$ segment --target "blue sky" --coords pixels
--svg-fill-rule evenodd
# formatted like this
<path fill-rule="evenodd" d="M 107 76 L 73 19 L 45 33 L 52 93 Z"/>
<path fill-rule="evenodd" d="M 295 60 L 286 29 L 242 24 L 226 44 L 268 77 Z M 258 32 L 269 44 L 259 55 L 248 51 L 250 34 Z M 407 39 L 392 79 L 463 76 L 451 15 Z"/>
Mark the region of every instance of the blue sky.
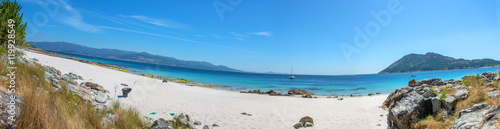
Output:
<path fill-rule="evenodd" d="M 49 0 L 18 0 L 23 7 L 24 21 L 28 21 L 27 41 L 64 41 L 99 48 L 111 48 L 149 53 L 173 57 L 184 60 L 206 61 L 218 65 L 224 65 L 245 71 L 262 72 L 270 71 L 288 73 L 292 64 L 294 68 L 294 73 L 301 74 L 341 75 L 350 74 L 369 74 L 379 72 L 406 54 L 414 53 L 423 54 L 427 52 L 434 52 L 453 57 L 466 59 L 489 58 L 500 60 L 500 2 L 492 0 L 476 1 L 469 0 L 445 1 L 417 0 L 389 0 L 365 1 L 339 0 L 335 1 L 325 0 L 308 1 L 304 0 L 205 0 L 196 2 L 183 0 L 155 1 L 131 1 L 113 0 L 103 1 L 91 0 L 87 1 Z"/>

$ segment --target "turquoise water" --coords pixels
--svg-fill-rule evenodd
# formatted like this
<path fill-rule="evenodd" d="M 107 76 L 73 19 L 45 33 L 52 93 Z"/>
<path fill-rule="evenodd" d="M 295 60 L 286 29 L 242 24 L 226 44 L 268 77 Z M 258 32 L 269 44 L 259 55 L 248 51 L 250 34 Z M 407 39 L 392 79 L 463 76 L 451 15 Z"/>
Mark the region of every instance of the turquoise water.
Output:
<path fill-rule="evenodd" d="M 187 79 L 198 83 L 209 84 L 226 85 L 231 87 L 225 89 L 240 89 L 249 90 L 260 89 L 261 91 L 274 90 L 280 92 L 285 93 L 290 89 L 304 89 L 312 92 L 318 95 L 362 94 L 363 95 L 379 92 L 384 93 L 390 93 L 397 89 L 407 86 L 409 80 L 414 79 L 419 80 L 423 79 L 440 77 L 443 81 L 450 79 L 458 80 L 465 75 L 480 74 L 488 71 L 495 72 L 500 70 L 500 67 L 483 68 L 441 71 L 425 72 L 417 72 L 415 77 L 411 77 L 411 73 L 383 74 L 349 75 L 294 75 L 297 79 L 287 79 L 291 75 L 281 74 L 268 74 L 250 73 L 232 72 L 205 70 L 158 65 L 117 60 L 98 58 L 62 53 L 63 54 L 75 56 L 75 58 L 119 66 L 134 70 L 140 73 L 151 74 L 164 77 Z"/>

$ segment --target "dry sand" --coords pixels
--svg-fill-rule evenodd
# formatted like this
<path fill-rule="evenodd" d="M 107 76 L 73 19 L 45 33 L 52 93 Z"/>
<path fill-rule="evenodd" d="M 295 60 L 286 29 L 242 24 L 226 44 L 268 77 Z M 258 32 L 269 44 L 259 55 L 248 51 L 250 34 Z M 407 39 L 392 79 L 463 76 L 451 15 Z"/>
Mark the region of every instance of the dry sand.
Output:
<path fill-rule="evenodd" d="M 220 129 L 285 129 L 290 128 L 304 116 L 309 116 L 313 118 L 315 126 L 312 128 L 325 129 L 344 129 L 348 128 L 359 129 L 364 129 L 387 128 L 386 117 L 387 112 L 379 107 L 387 97 L 387 95 L 383 95 L 356 97 L 344 97 L 344 100 L 340 100 L 322 97 L 315 99 L 308 99 L 296 97 L 277 96 L 273 96 L 253 94 L 243 94 L 235 91 L 219 90 L 211 88 L 186 86 L 181 84 L 172 82 L 164 83 L 159 80 L 124 72 L 83 63 L 67 59 L 30 52 L 26 52 L 28 57 L 38 59 L 40 64 L 51 66 L 60 70 L 63 74 L 71 72 L 82 76 L 84 80 L 98 83 L 111 92 L 114 97 L 114 86 L 125 83 L 133 89 L 128 98 L 117 98 L 123 106 L 131 106 L 139 111 L 143 115 L 154 119 L 161 118 L 171 119 L 170 113 L 186 113 L 196 120 L 200 121 L 202 125 L 196 127 L 200 128 L 204 125 L 218 124 Z M 241 115 L 242 111 L 253 115 L 251 116 Z M 153 112 L 157 112 L 159 114 L 149 115 Z"/>

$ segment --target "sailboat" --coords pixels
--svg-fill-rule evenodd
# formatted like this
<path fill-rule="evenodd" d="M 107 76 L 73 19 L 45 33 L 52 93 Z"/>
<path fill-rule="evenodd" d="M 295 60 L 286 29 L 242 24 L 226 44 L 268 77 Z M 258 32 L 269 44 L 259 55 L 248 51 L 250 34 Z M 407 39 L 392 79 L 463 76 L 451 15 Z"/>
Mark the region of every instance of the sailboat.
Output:
<path fill-rule="evenodd" d="M 291 68 L 291 77 L 290 75 L 289 79 L 295 79 L 295 77 L 293 75 L 293 65 Z"/>

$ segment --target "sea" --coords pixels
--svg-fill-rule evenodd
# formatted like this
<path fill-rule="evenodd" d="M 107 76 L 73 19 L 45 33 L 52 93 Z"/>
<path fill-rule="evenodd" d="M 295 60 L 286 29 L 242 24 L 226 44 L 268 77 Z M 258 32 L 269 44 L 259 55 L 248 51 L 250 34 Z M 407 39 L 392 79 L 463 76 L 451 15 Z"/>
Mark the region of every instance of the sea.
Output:
<path fill-rule="evenodd" d="M 212 84 L 229 86 L 221 89 L 241 91 L 244 90 L 257 90 L 265 91 L 272 90 L 286 94 L 289 89 L 303 89 L 314 93 L 318 95 L 328 96 L 333 95 L 366 95 L 369 93 L 378 93 L 387 94 L 392 92 L 397 89 L 409 86 L 407 82 L 413 79 L 418 80 L 429 78 L 440 78 L 444 81 L 449 79 L 460 80 L 462 76 L 480 74 L 484 72 L 495 72 L 500 70 L 500 67 L 494 67 L 438 71 L 407 73 L 379 74 L 347 75 L 294 75 L 296 79 L 289 79 L 290 74 L 266 74 L 260 73 L 238 72 L 219 71 L 198 69 L 187 68 L 135 62 L 112 59 L 100 58 L 57 52 L 59 53 L 72 56 L 68 56 L 63 58 L 72 58 L 120 66 L 135 71 L 134 73 L 154 75 L 171 78 L 185 79 L 202 84 Z M 417 75 L 414 77 L 410 76 L 413 74 Z"/>

